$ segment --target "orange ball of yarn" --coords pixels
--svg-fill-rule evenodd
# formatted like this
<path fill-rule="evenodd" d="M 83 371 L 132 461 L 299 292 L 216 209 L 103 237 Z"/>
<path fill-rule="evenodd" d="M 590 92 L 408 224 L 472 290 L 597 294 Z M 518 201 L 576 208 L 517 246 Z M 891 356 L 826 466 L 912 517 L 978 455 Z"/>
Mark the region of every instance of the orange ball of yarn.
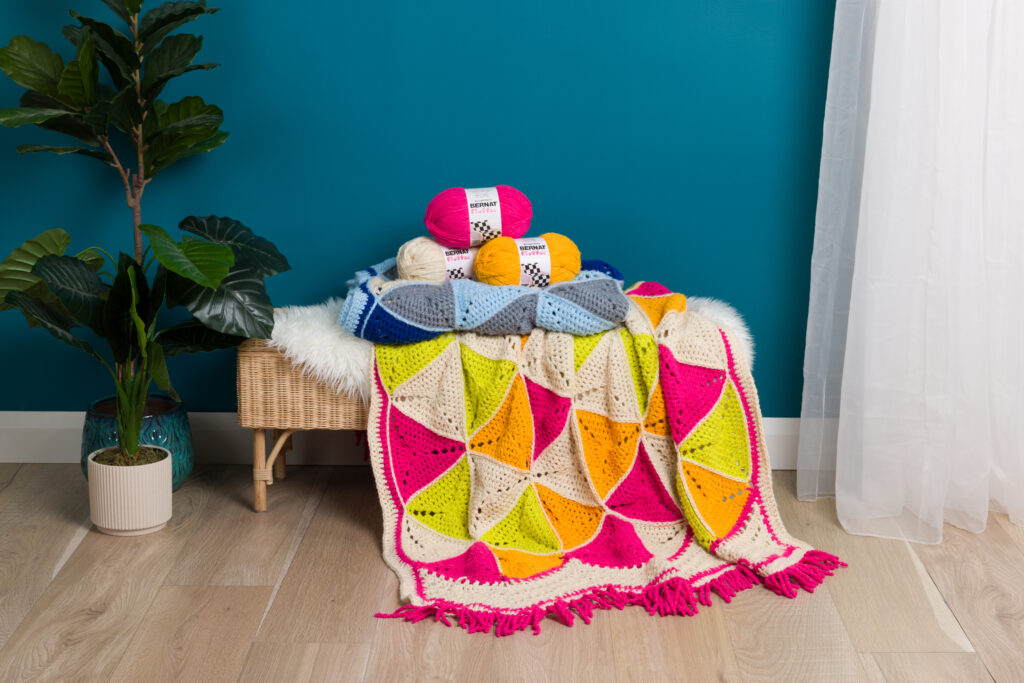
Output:
<path fill-rule="evenodd" d="M 514 239 L 502 236 L 489 241 L 480 247 L 474 265 L 476 279 L 484 283 L 494 285 L 516 285 L 529 282 L 524 278 L 523 265 L 520 258 L 522 246 L 529 242 L 530 238 Z M 539 237 L 546 243 L 550 259 L 550 284 L 571 280 L 577 276 L 581 269 L 581 256 L 578 248 L 573 241 L 563 235 L 555 233 L 545 233 Z"/>

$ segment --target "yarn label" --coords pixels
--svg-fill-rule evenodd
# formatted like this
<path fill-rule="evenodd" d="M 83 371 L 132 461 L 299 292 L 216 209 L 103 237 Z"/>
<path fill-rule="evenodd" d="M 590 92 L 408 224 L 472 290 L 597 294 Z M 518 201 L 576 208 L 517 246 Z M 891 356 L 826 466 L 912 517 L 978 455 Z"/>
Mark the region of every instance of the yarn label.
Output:
<path fill-rule="evenodd" d="M 521 274 L 520 284 L 535 287 L 545 287 L 550 284 L 551 268 L 551 259 L 549 246 L 542 236 L 531 238 L 522 238 L 515 240 L 519 250 L 519 258 Z"/>
<path fill-rule="evenodd" d="M 465 189 L 467 198 L 470 232 L 470 245 L 476 246 L 502 235 L 501 211 L 498 193 L 496 187 L 485 188 Z"/>
<path fill-rule="evenodd" d="M 474 273 L 473 266 L 478 248 L 472 248 L 462 249 L 458 248 L 443 248 L 443 252 L 446 265 L 446 274 L 448 279 L 468 279 L 472 278 Z"/>

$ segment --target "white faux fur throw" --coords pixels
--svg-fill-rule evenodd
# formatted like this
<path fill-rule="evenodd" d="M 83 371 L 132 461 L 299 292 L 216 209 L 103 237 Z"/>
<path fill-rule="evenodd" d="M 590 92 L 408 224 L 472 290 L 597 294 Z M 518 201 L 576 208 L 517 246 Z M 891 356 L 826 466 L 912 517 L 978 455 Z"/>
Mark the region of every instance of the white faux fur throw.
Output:
<path fill-rule="evenodd" d="M 341 328 L 337 322 L 344 299 L 334 298 L 320 305 L 287 307 L 275 310 L 275 326 L 269 344 L 278 349 L 305 374 L 336 392 L 359 398 L 364 404 L 368 404 L 370 390 L 373 347 L 372 343 L 352 335 Z M 693 297 L 687 299 L 687 310 L 697 313 L 728 329 L 741 341 L 752 369 L 754 354 L 753 340 L 745 321 L 733 307 L 714 298 Z"/>
<path fill-rule="evenodd" d="M 287 307 L 275 310 L 275 325 L 269 344 L 278 349 L 295 365 L 299 366 L 303 373 L 337 392 L 359 398 L 362 403 L 369 404 L 373 343 L 347 333 L 337 322 L 344 298 L 333 298 L 320 305 Z"/>

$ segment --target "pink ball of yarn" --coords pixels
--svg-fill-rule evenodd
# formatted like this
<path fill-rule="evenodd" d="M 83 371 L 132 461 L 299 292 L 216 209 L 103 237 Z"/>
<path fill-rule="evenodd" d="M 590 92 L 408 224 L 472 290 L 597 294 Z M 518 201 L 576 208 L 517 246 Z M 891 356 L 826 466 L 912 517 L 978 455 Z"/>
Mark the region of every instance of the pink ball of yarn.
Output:
<path fill-rule="evenodd" d="M 482 239 L 471 230 L 469 206 L 465 188 L 449 188 L 436 195 L 428 205 L 424 221 L 430 233 L 441 245 L 453 248 L 466 248 L 477 246 L 488 239 L 500 236 L 518 238 L 524 235 L 529 228 L 532 217 L 532 206 L 525 194 L 510 186 L 498 184 L 495 188 L 499 202 L 501 231 Z"/>

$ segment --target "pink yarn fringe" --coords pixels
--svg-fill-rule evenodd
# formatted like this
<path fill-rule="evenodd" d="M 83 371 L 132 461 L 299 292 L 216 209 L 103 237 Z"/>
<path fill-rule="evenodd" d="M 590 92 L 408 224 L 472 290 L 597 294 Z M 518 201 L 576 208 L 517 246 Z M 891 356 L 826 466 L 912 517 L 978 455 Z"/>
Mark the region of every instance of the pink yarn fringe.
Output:
<path fill-rule="evenodd" d="M 834 555 L 818 550 L 807 551 L 798 563 L 768 576 L 764 580 L 765 586 L 777 594 L 790 598 L 795 598 L 798 594 L 798 588 L 802 588 L 807 591 L 813 593 L 814 589 L 823 582 L 825 577 L 833 575 L 833 570 L 838 567 L 847 565 Z"/>
<path fill-rule="evenodd" d="M 404 605 L 392 613 L 377 613 L 378 618 L 401 618 L 414 623 L 430 618 L 449 627 L 456 625 L 470 633 L 489 633 L 493 630 L 495 636 L 507 636 L 531 627 L 535 635 L 540 633 L 542 621 L 549 616 L 571 628 L 577 616 L 589 625 L 595 609 L 620 609 L 632 605 L 642 605 L 651 615 L 668 616 L 674 615 L 691 616 L 698 614 L 698 605 L 712 606 L 711 593 L 716 594 L 727 603 L 738 593 L 763 583 L 774 592 L 789 598 L 796 598 L 799 588 L 812 592 L 835 568 L 846 565 L 835 556 L 821 551 L 808 551 L 798 563 L 763 579 L 748 565 L 742 562 L 715 578 L 695 588 L 687 580 L 676 577 L 654 584 L 641 591 L 623 591 L 611 586 L 593 589 L 576 598 L 557 601 L 544 607 L 534 606 L 513 612 L 475 609 L 457 603 L 439 600 L 427 605 Z"/>

